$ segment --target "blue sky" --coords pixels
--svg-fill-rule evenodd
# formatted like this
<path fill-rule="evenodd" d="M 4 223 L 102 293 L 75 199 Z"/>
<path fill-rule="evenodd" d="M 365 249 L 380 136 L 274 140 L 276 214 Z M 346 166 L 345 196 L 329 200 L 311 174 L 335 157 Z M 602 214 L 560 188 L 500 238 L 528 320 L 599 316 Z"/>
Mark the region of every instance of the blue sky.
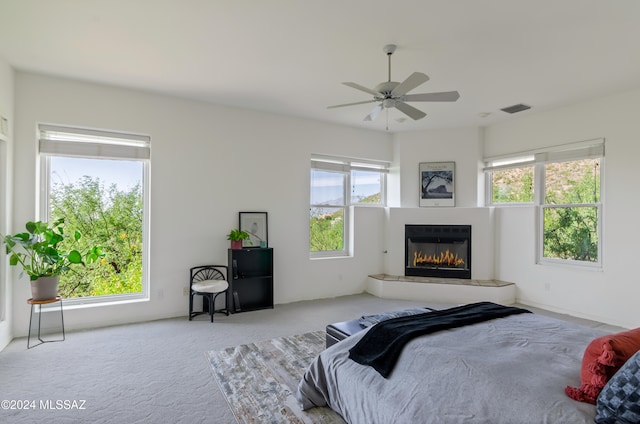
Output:
<path fill-rule="evenodd" d="M 56 156 L 51 156 L 50 163 L 51 180 L 52 184 L 62 183 L 67 184 L 72 183 L 86 175 L 97 177 L 104 183 L 106 188 L 115 183 L 119 190 L 128 190 L 136 184 L 142 182 L 143 168 L 142 162 L 135 161 L 62 157 Z"/>
<path fill-rule="evenodd" d="M 317 204 L 321 204 L 342 198 L 342 183 L 343 179 L 342 174 L 334 172 L 318 171 L 314 171 L 312 178 L 312 185 L 311 202 Z M 357 198 L 366 197 L 380 192 L 380 174 L 376 172 L 370 172 L 352 171 L 352 190 L 351 195 Z"/>

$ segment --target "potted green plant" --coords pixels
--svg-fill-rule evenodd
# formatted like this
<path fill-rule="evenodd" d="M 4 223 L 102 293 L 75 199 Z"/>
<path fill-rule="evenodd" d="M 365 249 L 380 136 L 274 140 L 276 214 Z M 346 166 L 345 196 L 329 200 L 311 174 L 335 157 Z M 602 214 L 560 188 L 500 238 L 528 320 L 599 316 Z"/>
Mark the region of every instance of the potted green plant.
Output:
<path fill-rule="evenodd" d="M 31 287 L 33 300 L 48 300 L 56 297 L 60 274 L 69 270 L 72 266 L 95 262 L 99 258 L 104 256 L 100 246 L 91 247 L 83 254 L 77 249 L 65 249 L 59 244 L 69 239 L 76 244 L 82 235 L 76 230 L 72 237 L 67 236 L 63 230 L 64 218 L 60 218 L 50 225 L 48 223 L 39 221 L 35 222 L 30 221 L 25 224 L 27 232 L 6 236 L 0 235 L 6 247 L 6 252 L 9 257 L 9 265 L 14 266 L 20 265 L 25 273 L 30 277 Z"/>
<path fill-rule="evenodd" d="M 226 238 L 231 241 L 231 249 L 242 249 L 242 244 L 243 240 L 250 240 L 250 236 L 248 232 L 237 229 L 232 229 Z"/>

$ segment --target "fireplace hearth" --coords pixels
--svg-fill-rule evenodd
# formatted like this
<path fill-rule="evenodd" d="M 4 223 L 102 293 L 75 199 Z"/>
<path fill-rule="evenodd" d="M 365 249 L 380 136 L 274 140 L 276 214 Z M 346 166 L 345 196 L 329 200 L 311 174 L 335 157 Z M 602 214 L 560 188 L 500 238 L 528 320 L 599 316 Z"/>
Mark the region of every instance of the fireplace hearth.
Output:
<path fill-rule="evenodd" d="M 471 225 L 405 225 L 405 276 L 415 276 L 453 278 L 471 279 Z"/>

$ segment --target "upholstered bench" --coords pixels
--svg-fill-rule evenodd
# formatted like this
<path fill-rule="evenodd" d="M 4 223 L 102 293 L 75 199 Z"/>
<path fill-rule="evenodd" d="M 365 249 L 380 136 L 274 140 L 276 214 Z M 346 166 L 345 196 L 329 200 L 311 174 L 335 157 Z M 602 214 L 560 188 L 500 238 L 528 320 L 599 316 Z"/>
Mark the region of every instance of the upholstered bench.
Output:
<path fill-rule="evenodd" d="M 345 321 L 331 324 L 326 326 L 326 349 L 333 345 L 346 338 L 364 329 L 360 324 L 359 319 L 352 319 L 354 320 Z"/>
<path fill-rule="evenodd" d="M 326 326 L 326 349 L 342 340 L 367 328 L 363 324 L 368 326 L 384 320 L 403 316 L 434 311 L 435 309 L 427 307 L 423 308 L 417 308 L 400 311 L 387 312 L 381 314 L 365 316 L 361 318 L 331 324 Z"/>

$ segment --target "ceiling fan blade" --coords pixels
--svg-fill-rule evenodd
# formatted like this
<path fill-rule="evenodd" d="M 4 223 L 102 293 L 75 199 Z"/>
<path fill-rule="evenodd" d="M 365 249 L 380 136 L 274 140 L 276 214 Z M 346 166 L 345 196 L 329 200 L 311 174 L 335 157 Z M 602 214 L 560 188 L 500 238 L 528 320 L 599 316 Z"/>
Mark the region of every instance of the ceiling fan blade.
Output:
<path fill-rule="evenodd" d="M 407 104 L 400 101 L 396 101 L 395 107 L 399 110 L 407 115 L 411 118 L 415 120 L 423 119 L 426 115 L 427 114 Z"/>
<path fill-rule="evenodd" d="M 371 89 L 368 88 L 355 83 L 349 82 L 343 82 L 344 85 L 360 90 L 373 95 L 376 96 L 380 96 L 380 93 L 376 92 L 375 90 Z"/>
<path fill-rule="evenodd" d="M 375 120 L 375 119 L 381 111 L 383 109 L 383 105 L 381 104 L 379 104 L 371 111 L 369 115 L 367 115 L 364 119 L 364 121 L 370 121 Z"/>
<path fill-rule="evenodd" d="M 403 96 L 403 101 L 417 101 L 440 102 L 448 102 L 457 101 L 461 95 L 456 91 L 451 91 L 447 92 L 440 92 L 428 93 L 414 94 Z"/>
<path fill-rule="evenodd" d="M 348 106 L 358 105 L 362 104 L 373 103 L 377 101 L 375 100 L 366 100 L 368 101 L 363 101 L 345 104 L 335 105 L 327 107 L 327 109 L 343 107 Z"/>
<path fill-rule="evenodd" d="M 426 74 L 418 72 L 414 72 L 404 81 L 398 85 L 392 90 L 391 95 L 392 97 L 402 96 L 413 89 L 420 85 L 429 80 L 429 78 Z"/>

